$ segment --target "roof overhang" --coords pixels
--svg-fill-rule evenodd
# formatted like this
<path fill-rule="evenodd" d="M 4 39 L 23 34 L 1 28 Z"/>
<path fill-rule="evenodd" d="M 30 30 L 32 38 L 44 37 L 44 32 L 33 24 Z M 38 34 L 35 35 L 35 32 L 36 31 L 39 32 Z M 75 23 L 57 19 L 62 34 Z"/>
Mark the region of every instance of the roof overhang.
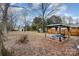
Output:
<path fill-rule="evenodd" d="M 60 27 L 58 26 L 63 27 L 71 27 L 71 28 L 75 27 L 79 27 L 79 24 L 49 24 L 51 25 L 47 25 L 47 27 Z"/>
<path fill-rule="evenodd" d="M 70 27 L 70 26 L 63 24 L 49 24 L 51 25 L 47 25 L 47 27 Z"/>

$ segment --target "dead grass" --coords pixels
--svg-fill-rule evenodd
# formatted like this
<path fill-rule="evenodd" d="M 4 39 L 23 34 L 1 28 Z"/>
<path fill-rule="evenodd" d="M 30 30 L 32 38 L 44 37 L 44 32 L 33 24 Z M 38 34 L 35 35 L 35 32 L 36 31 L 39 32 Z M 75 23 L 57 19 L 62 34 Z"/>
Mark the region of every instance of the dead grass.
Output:
<path fill-rule="evenodd" d="M 28 37 L 27 35 L 25 35 L 21 36 L 21 38 L 16 42 L 19 43 L 24 43 L 22 44 L 26 43 L 27 44 L 29 42 Z"/>
<path fill-rule="evenodd" d="M 76 38 L 71 37 L 71 39 L 64 40 L 61 42 L 58 41 L 60 40 L 55 40 L 47 38 L 45 38 L 45 34 L 44 33 L 30 32 L 26 31 L 28 32 L 9 32 L 8 35 L 8 39 L 9 40 L 5 41 L 5 47 L 9 50 L 10 50 L 14 51 L 14 55 L 25 56 L 68 56 L 66 55 L 70 56 L 77 55 L 76 52 L 78 51 L 74 48 L 73 48 L 76 43 L 76 39 L 77 41 L 79 38 L 77 37 L 78 38 L 74 37 Z M 19 44 L 15 42 L 19 41 L 23 43 L 23 42 L 26 43 L 28 44 L 20 44 Z M 28 42 L 29 43 L 25 42 L 26 41 L 29 40 Z M 21 40 L 23 41 L 20 41 Z"/>

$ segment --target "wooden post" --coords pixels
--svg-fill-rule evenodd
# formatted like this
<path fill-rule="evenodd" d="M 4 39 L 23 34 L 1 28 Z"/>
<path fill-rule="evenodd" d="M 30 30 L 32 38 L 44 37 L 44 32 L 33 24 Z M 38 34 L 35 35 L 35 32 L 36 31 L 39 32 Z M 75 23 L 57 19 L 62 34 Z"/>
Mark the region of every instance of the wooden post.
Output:
<path fill-rule="evenodd" d="M 60 43 L 62 41 L 60 36 L 59 39 Z"/>
<path fill-rule="evenodd" d="M 59 34 L 61 34 L 61 26 L 59 26 Z M 59 41 L 61 42 L 61 37 L 59 37 Z"/>
<path fill-rule="evenodd" d="M 68 31 L 68 38 L 70 38 L 70 27 L 67 27 Z"/>
<path fill-rule="evenodd" d="M 46 32 L 45 34 L 45 39 L 46 37 Z"/>
<path fill-rule="evenodd" d="M 57 29 L 58 31 L 58 27 L 55 27 L 56 34 L 58 34 Z"/>

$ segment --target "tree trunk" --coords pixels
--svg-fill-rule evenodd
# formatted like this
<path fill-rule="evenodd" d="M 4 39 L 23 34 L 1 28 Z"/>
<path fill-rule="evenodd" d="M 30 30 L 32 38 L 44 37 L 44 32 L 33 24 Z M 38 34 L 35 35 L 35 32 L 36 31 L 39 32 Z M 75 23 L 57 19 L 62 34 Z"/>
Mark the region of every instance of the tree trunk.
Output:
<path fill-rule="evenodd" d="M 3 33 L 6 34 L 7 32 L 7 25 L 5 21 L 4 26 L 4 28 Z"/>
<path fill-rule="evenodd" d="M 4 33 L 7 33 L 7 19 L 8 21 L 7 13 L 9 5 L 9 3 L 4 3 L 3 7 L 4 5 L 3 12 L 3 17 L 2 22 L 3 20 L 4 30 L 3 29 Z M 4 47 L 3 42 L 3 34 L 1 29 L 0 31 L 0 56 L 4 55 L 3 54 Z"/>
<path fill-rule="evenodd" d="M 7 14 L 9 13 L 7 13 L 9 5 L 9 3 L 5 3 L 4 6 L 3 15 L 3 19 L 4 29 L 4 33 L 7 33 L 7 25 L 8 15 Z"/>
<path fill-rule="evenodd" d="M 2 56 L 2 48 L 1 37 L 0 40 L 0 56 Z"/>
<path fill-rule="evenodd" d="M 42 22 L 42 33 L 43 31 L 43 20 Z"/>
<path fill-rule="evenodd" d="M 2 38 L 3 34 L 1 30 L 0 33 L 0 56 L 2 56 L 3 55 L 2 50 L 3 48 L 4 50 L 3 39 Z"/>
<path fill-rule="evenodd" d="M 42 22 L 42 32 L 45 32 L 45 24 L 44 17 L 43 15 Z"/>

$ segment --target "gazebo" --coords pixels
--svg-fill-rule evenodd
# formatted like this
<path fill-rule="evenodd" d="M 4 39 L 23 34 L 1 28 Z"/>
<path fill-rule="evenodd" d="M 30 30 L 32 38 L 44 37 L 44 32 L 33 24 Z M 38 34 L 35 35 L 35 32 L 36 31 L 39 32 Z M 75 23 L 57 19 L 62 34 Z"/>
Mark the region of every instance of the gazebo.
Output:
<path fill-rule="evenodd" d="M 61 31 L 62 28 L 67 28 L 68 32 L 68 38 L 70 37 L 70 33 L 69 32 L 70 32 L 70 28 L 71 26 L 63 24 L 49 24 L 51 25 L 47 25 L 47 30 L 49 28 L 53 28 L 51 27 L 55 28 L 56 32 L 58 29 L 59 32 L 54 36 L 58 37 L 60 42 L 61 42 L 61 38 L 66 38 L 65 36 L 65 32 L 64 34 L 61 33 L 62 29 Z"/>

